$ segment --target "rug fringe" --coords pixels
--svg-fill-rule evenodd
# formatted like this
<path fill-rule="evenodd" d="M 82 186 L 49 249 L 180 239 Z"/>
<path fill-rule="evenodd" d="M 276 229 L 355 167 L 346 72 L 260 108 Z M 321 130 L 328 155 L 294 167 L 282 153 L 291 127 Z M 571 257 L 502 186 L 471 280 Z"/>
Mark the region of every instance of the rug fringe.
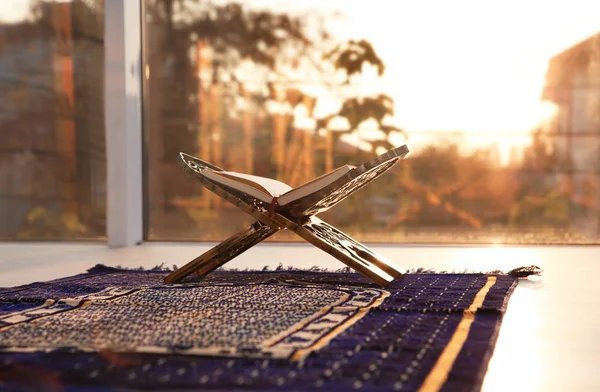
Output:
<path fill-rule="evenodd" d="M 481 271 L 467 270 L 453 270 L 449 271 L 445 270 L 439 271 L 432 269 L 420 268 L 407 270 L 407 274 L 475 274 L 498 275 L 509 275 L 518 278 L 526 278 L 530 276 L 540 276 L 543 271 L 540 267 L 533 265 L 523 266 L 512 269 L 507 272 L 500 270 Z M 345 267 L 334 270 L 317 266 L 313 266 L 306 269 L 296 268 L 291 266 L 285 267 L 282 262 L 273 270 L 268 266 L 263 267 L 261 270 L 248 268 L 244 269 L 232 268 L 224 268 L 216 271 L 241 272 L 311 272 L 348 273 L 357 273 L 349 267 Z M 87 270 L 88 273 L 101 273 L 125 271 L 150 272 L 172 272 L 178 268 L 174 264 L 172 268 L 166 267 L 163 263 L 150 269 L 146 269 L 142 267 L 134 268 L 127 268 L 119 265 L 115 267 L 111 267 L 101 264 L 99 264 Z"/>
<path fill-rule="evenodd" d="M 541 268 L 534 265 L 529 265 L 531 266 L 525 266 L 517 268 L 514 269 L 509 271 L 508 274 L 517 278 L 525 278 L 531 276 L 539 276 L 541 275 L 543 271 Z"/>
<path fill-rule="evenodd" d="M 92 274 L 97 273 L 102 273 L 117 272 L 126 271 L 149 272 L 170 272 L 173 270 L 164 266 L 164 262 L 159 265 L 157 265 L 151 269 L 147 269 L 143 267 L 131 268 L 124 267 L 120 265 L 113 267 L 107 266 L 103 264 L 98 264 L 91 268 L 86 270 L 87 272 Z M 177 270 L 177 266 L 174 265 L 173 268 Z"/>

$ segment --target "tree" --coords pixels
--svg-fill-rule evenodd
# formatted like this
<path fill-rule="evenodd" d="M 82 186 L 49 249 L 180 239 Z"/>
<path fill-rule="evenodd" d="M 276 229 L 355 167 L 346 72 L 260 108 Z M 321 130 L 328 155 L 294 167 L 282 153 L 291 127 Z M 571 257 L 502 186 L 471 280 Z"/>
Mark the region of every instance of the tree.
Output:
<path fill-rule="evenodd" d="M 316 151 L 319 147 L 318 129 L 327 128 L 327 119 L 316 119 L 315 126 L 302 130 L 294 129 L 292 111 L 299 106 L 306 106 L 309 117 L 318 98 L 303 91 L 298 80 L 292 75 L 295 71 L 325 79 L 339 70 L 345 70 L 347 78 L 339 83 L 340 89 L 358 75 L 365 64 L 376 66 L 380 74 L 386 69 L 368 41 L 335 42 L 318 20 L 308 26 L 305 18 L 258 8 L 245 4 L 190 0 L 148 0 L 146 4 L 149 43 L 147 53 L 151 76 L 149 83 L 148 109 L 149 153 L 151 171 L 164 165 L 163 160 L 171 161 L 180 150 L 190 151 L 190 146 L 196 146 L 198 155 L 228 168 L 246 162 L 240 169 L 278 178 L 296 185 L 315 172 L 315 166 L 331 164 L 335 141 L 329 138 L 328 159 Z M 336 115 L 348 118 L 354 130 L 363 121 L 372 118 L 387 132 L 395 131 L 383 119 L 393 113 L 393 103 L 390 97 L 380 95 L 366 98 L 348 97 Z M 150 179 L 151 195 L 158 204 L 152 211 L 161 210 L 171 200 L 202 192 L 198 187 L 190 188 L 175 184 L 176 176 Z M 208 198 L 197 205 L 214 206 L 219 201 Z M 237 151 L 244 147 L 243 154 L 232 155 L 223 153 Z M 389 147 L 385 140 L 373 147 Z M 269 169 L 264 166 L 265 160 L 269 161 Z M 306 172 L 298 177 L 298 169 Z"/>
<path fill-rule="evenodd" d="M 509 224 L 513 227 L 524 228 L 565 228 L 568 224 L 572 208 L 578 204 L 586 210 L 593 206 L 586 205 L 586 200 L 580 198 L 575 194 L 567 178 L 565 182 L 557 181 L 557 174 L 563 170 L 570 171 L 571 164 L 559 158 L 554 148 L 551 137 L 543 129 L 539 128 L 533 131 L 531 144 L 524 150 L 523 161 L 517 170 L 517 178 L 520 186 L 514 205 L 511 211 Z"/>
<path fill-rule="evenodd" d="M 465 196 L 465 191 L 487 176 L 491 172 L 492 163 L 485 158 L 485 154 L 462 155 L 457 144 L 436 143 L 427 147 L 409 159 L 410 163 L 410 173 L 401 177 L 400 186 L 404 193 L 399 201 L 401 206 L 394 217 L 388 224 L 388 228 L 394 228 L 401 224 L 410 225 L 437 227 L 451 225 L 465 225 L 472 228 L 481 228 L 485 221 L 474 206 L 474 202 Z M 481 199 L 489 207 L 491 199 L 489 193 L 477 192 L 477 198 Z"/>

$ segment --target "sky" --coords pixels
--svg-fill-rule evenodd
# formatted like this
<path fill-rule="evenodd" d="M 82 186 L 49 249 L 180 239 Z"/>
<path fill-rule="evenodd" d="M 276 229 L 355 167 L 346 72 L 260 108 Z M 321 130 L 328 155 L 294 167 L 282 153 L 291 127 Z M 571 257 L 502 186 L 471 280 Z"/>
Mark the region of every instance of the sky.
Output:
<path fill-rule="evenodd" d="M 20 20 L 26 15 L 29 9 L 30 0 L 5 0 L 0 3 L 0 21 L 5 22 L 12 22 Z"/>
<path fill-rule="evenodd" d="M 505 159 L 511 146 L 529 144 L 531 128 L 553 114 L 553 106 L 540 101 L 545 75 L 550 58 L 580 41 L 600 31 L 600 1 L 596 0 L 394 0 L 309 0 L 297 1 L 275 0 L 255 0 L 254 4 L 258 3 L 303 12 L 328 9 L 342 11 L 345 21 L 332 24 L 338 37 L 353 38 L 365 38 L 371 41 L 386 65 L 386 71 L 379 86 L 395 99 L 396 107 L 395 123 L 410 133 L 412 143 L 426 142 L 427 134 L 443 135 L 445 131 L 461 131 L 466 133 L 471 144 L 486 144 L 495 139 Z"/>
<path fill-rule="evenodd" d="M 411 133 L 413 143 L 440 132 L 455 131 L 466 132 L 473 144 L 480 139 L 484 144 L 497 137 L 505 155 L 511 145 L 527 145 L 531 128 L 552 113 L 552 107 L 539 101 L 549 59 L 559 52 L 600 31 L 600 0 L 367 0 L 251 0 L 243 4 L 288 12 L 323 14 L 339 11 L 343 17 L 330 19 L 328 27 L 338 39 L 363 38 L 370 40 L 386 65 L 386 72 L 381 80 L 372 82 L 368 90 L 386 92 L 395 99 L 396 114 L 392 122 Z M 27 10 L 29 0 L 0 0 L 0 20 L 19 20 Z"/>

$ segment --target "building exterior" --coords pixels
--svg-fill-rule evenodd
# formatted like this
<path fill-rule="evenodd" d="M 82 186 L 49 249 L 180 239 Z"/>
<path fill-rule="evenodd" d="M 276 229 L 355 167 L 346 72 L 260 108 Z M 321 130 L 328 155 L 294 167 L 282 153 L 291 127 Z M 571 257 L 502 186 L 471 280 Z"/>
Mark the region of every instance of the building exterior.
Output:
<path fill-rule="evenodd" d="M 598 147 L 600 146 L 600 33 L 562 52 L 551 59 L 546 77 L 546 84 L 543 94 L 543 99 L 553 102 L 558 108 L 557 116 L 552 131 L 556 133 L 556 139 L 555 146 L 562 156 L 568 157 L 571 161 L 573 172 L 580 172 L 596 171 Z"/>
<path fill-rule="evenodd" d="M 29 20 L 0 26 L 0 147 L 0 238 L 51 238 L 61 235 L 62 230 L 51 231 L 53 217 L 74 216 L 86 226 L 85 230 L 76 229 L 70 236 L 96 237 L 104 235 L 105 195 L 105 167 L 103 73 L 104 54 L 103 43 L 103 23 L 101 2 L 96 1 L 100 7 L 92 8 L 84 1 L 67 2 L 43 2 Z M 44 211 L 50 221 L 37 232 L 27 232 L 27 217 L 36 209 Z"/>
<path fill-rule="evenodd" d="M 574 205 L 575 210 L 580 209 L 580 219 L 574 216 L 573 220 L 596 231 L 600 226 L 599 214 L 600 210 L 600 40 L 600 34 L 596 34 L 557 55 L 551 59 L 547 73 L 542 98 L 555 104 L 557 109 L 556 117 L 548 125 L 548 132 L 552 137 L 552 146 L 556 156 L 556 174 L 558 181 L 563 183 L 565 189 Z"/>

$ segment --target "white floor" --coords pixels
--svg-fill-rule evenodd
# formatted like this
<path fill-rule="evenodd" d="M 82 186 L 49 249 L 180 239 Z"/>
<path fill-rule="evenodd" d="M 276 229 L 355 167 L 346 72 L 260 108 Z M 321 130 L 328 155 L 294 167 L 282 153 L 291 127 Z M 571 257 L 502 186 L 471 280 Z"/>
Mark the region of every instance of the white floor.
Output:
<path fill-rule="evenodd" d="M 392 246 L 372 246 L 372 248 L 407 269 L 423 267 L 439 270 L 473 270 L 510 269 L 517 266 L 534 264 L 544 269 L 544 276 L 521 281 L 511 300 L 500 331 L 499 339 L 484 382 L 483 391 L 592 391 L 600 389 L 600 247 L 486 247 Z M 0 243 L 0 287 L 8 287 L 77 274 L 97 264 L 132 268 L 139 267 L 150 268 L 160 264 L 181 266 L 215 244 L 171 243 L 148 243 L 132 248 L 110 249 L 102 244 L 72 243 Z M 331 269 L 343 267 L 341 263 L 316 248 L 301 244 L 270 244 L 256 246 L 227 265 L 236 268 L 262 269 L 265 265 L 274 268 L 281 263 L 299 268 L 309 268 L 314 265 Z"/>

